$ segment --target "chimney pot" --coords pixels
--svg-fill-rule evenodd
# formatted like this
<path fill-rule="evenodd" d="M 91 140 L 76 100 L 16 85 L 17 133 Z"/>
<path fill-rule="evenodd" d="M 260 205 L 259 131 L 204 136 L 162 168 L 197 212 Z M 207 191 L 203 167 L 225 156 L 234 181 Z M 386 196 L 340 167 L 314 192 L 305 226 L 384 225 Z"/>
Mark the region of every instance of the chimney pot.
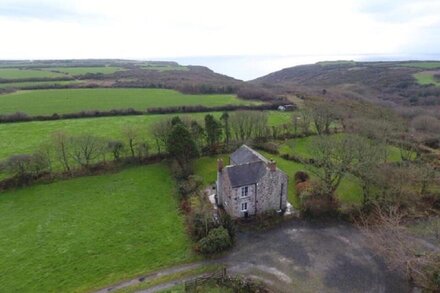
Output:
<path fill-rule="evenodd" d="M 268 164 L 268 168 L 269 166 L 270 171 L 275 172 L 277 167 L 276 168 L 276 163 L 272 158 Z"/>

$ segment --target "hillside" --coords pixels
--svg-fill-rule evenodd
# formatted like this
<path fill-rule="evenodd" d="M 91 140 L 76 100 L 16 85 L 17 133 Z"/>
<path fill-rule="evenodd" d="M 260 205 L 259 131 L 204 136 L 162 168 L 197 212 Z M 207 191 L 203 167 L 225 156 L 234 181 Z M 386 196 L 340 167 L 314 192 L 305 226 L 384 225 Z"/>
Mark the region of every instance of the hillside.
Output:
<path fill-rule="evenodd" d="M 281 92 L 290 92 L 298 94 L 310 95 L 323 94 L 333 97 L 360 98 L 376 101 L 385 101 L 392 104 L 425 106 L 440 105 L 440 85 L 439 81 L 440 62 L 434 61 L 378 62 L 335 61 L 337 62 L 321 62 L 314 64 L 297 66 L 281 70 L 259 78 L 249 83 Z"/>
<path fill-rule="evenodd" d="M 143 61 L 98 59 L 100 60 L 74 60 L 0 61 L 0 92 L 11 91 L 19 89 L 75 88 L 80 87 L 118 87 L 163 88 L 175 89 L 185 93 L 235 93 L 245 83 L 241 81 L 215 72 L 206 67 L 198 66 L 182 66 L 175 62 L 163 61 Z"/>

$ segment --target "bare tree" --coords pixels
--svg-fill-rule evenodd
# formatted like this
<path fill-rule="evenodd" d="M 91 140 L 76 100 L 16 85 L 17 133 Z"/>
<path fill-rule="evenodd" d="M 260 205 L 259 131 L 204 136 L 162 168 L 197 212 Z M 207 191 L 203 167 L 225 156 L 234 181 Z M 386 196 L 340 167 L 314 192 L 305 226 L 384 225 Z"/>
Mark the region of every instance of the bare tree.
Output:
<path fill-rule="evenodd" d="M 52 174 L 53 168 L 53 161 L 52 163 L 54 150 L 54 146 L 50 143 L 52 142 L 45 142 L 40 145 L 37 150 L 36 153 L 37 154 L 44 160 L 46 165 L 47 165 L 49 172 L 51 172 Z"/>
<path fill-rule="evenodd" d="M 102 155 L 105 149 L 105 142 L 101 139 L 97 137 L 90 135 L 80 135 L 82 136 L 71 137 L 70 142 L 71 147 L 70 150 L 70 155 L 75 162 L 84 167 L 88 167 L 95 159 Z"/>
<path fill-rule="evenodd" d="M 168 138 L 172 128 L 172 125 L 170 120 L 160 120 L 152 125 L 150 130 L 154 138 L 157 150 L 158 153 L 161 154 L 161 151 L 166 149 L 167 143 Z"/>
<path fill-rule="evenodd" d="M 387 154 L 386 150 L 386 146 L 373 140 L 358 136 L 351 135 L 352 142 L 353 160 L 350 167 L 350 171 L 359 178 L 363 192 L 363 205 L 365 206 L 371 199 L 373 190 L 375 190 L 377 180 L 377 176 L 379 176 L 378 167 L 381 164 L 386 161 Z"/>
<path fill-rule="evenodd" d="M 25 179 L 31 173 L 32 155 L 26 154 L 20 154 L 16 155 L 13 155 L 7 158 L 7 159 L 4 164 L 7 171 L 17 176 L 22 179 Z"/>
<path fill-rule="evenodd" d="M 150 148 L 149 144 L 145 141 L 142 141 L 137 144 L 137 155 L 140 162 L 143 158 L 144 158 L 148 157 L 150 149 Z"/>
<path fill-rule="evenodd" d="M 312 119 L 311 114 L 309 110 L 305 108 L 304 108 L 295 113 L 292 119 L 294 119 L 293 123 L 298 125 L 299 130 L 304 134 L 306 134 L 310 132 L 310 126 L 312 122 Z"/>
<path fill-rule="evenodd" d="M 368 215 L 362 215 L 358 221 L 358 226 L 363 233 L 367 237 L 368 241 L 371 246 L 373 251 L 380 256 L 384 257 L 391 269 L 398 271 L 405 275 L 410 283 L 431 292 L 438 292 L 440 289 L 440 283 L 436 279 L 440 273 L 440 249 L 433 249 L 423 241 L 417 239 L 401 224 L 406 215 L 396 206 L 386 209 L 384 209 L 379 206 L 375 206 L 372 213 Z"/>
<path fill-rule="evenodd" d="M 267 119 L 267 115 L 265 112 L 251 111 L 236 111 L 230 115 L 229 119 L 231 127 L 232 133 L 236 141 L 240 142 L 244 142 L 250 140 L 254 138 L 260 138 L 268 135 Z"/>
<path fill-rule="evenodd" d="M 52 139 L 57 159 L 62 165 L 65 171 L 66 171 L 70 172 L 71 168 L 70 168 L 68 152 L 69 154 L 69 137 L 65 132 L 59 131 L 52 134 Z"/>
<path fill-rule="evenodd" d="M 122 132 L 128 143 L 127 144 L 129 148 L 130 154 L 131 152 L 131 157 L 134 158 L 136 153 L 136 149 L 138 141 L 140 134 L 140 129 L 131 125 L 126 125 L 122 130 Z"/>
<path fill-rule="evenodd" d="M 119 160 L 121 156 L 121 154 L 124 148 L 124 144 L 120 141 L 110 141 L 107 143 L 107 147 L 108 149 L 112 154 L 115 161 Z"/>
<path fill-rule="evenodd" d="M 352 135 L 337 136 L 333 135 L 334 136 L 319 136 L 314 139 L 312 150 L 315 161 L 314 166 L 308 165 L 311 172 L 313 172 L 322 182 L 324 191 L 329 198 L 333 198 L 334 193 L 338 187 L 341 181 L 348 171 L 355 159 L 355 153 L 354 140 Z"/>
<path fill-rule="evenodd" d="M 310 112 L 310 115 L 316 130 L 319 135 L 324 134 L 330 134 L 330 127 L 333 122 L 336 121 L 337 116 L 330 103 L 325 103 L 320 101 L 314 100 L 306 100 L 306 106 Z"/>

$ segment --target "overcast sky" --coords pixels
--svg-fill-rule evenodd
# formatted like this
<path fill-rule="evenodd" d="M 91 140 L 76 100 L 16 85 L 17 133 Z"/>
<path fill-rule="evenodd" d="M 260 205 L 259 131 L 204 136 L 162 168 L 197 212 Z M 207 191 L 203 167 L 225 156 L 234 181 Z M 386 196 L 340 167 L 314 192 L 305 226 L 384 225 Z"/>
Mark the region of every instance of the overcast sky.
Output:
<path fill-rule="evenodd" d="M 126 0 L 122 1 L 104 0 L 0 0 L 0 59 L 53 59 L 76 58 L 113 58 L 178 60 L 183 63 L 197 63 L 210 66 L 217 71 L 239 78 L 248 79 L 284 67 L 326 59 L 373 59 L 382 58 L 437 59 L 440 53 L 440 0 L 333 0 L 269 0 L 168 0 L 146 1 Z"/>

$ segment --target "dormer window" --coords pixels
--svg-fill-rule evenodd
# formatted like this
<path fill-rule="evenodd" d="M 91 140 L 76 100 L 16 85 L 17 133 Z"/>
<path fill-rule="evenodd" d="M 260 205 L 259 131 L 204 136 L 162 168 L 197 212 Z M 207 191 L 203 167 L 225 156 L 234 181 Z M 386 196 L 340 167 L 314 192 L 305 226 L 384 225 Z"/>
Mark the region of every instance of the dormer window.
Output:
<path fill-rule="evenodd" d="M 248 186 L 244 186 L 246 187 L 242 187 L 241 190 L 241 197 L 245 197 L 248 196 L 248 192 L 249 190 Z"/>

